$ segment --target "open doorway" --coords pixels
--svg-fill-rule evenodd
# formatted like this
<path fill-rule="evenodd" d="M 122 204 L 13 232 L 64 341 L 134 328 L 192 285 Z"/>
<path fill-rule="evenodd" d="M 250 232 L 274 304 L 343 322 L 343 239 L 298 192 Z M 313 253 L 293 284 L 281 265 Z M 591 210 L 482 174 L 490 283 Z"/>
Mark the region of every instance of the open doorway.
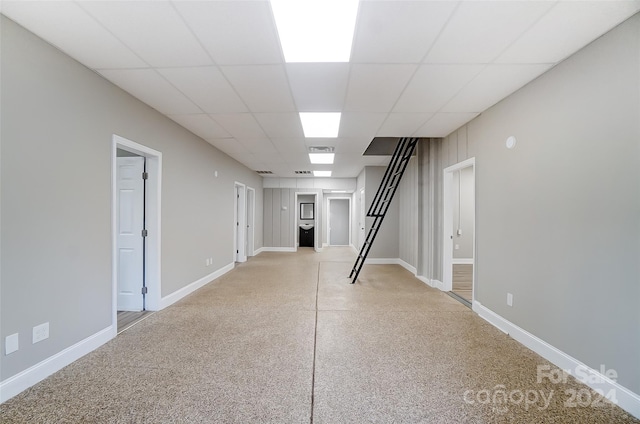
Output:
<path fill-rule="evenodd" d="M 161 174 L 161 153 L 127 139 L 114 135 L 112 141 L 112 327 L 115 334 L 131 326 L 142 318 L 150 311 L 158 310 L 160 303 L 160 200 Z"/>
<path fill-rule="evenodd" d="M 294 196 L 295 211 L 294 228 L 294 245 L 297 251 L 301 247 L 311 248 L 318 252 L 318 246 L 321 245 L 321 235 L 318 231 L 318 198 L 317 193 L 311 192 L 296 192 Z"/>
<path fill-rule="evenodd" d="M 473 158 L 444 169 L 444 210 L 443 221 L 444 225 L 443 268 L 443 282 L 444 290 L 449 292 L 456 298 L 471 307 L 474 300 L 475 250 L 475 159 Z"/>

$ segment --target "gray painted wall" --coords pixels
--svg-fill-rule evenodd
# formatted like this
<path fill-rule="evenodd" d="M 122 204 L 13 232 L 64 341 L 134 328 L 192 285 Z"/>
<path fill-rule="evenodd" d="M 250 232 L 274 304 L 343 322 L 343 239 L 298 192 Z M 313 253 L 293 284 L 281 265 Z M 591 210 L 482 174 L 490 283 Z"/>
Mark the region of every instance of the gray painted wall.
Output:
<path fill-rule="evenodd" d="M 264 188 L 264 209 L 263 224 L 264 242 L 263 246 L 268 247 L 273 247 L 294 248 L 296 245 L 297 236 L 296 206 L 295 193 L 317 193 L 317 201 L 321 206 L 323 203 L 323 194 L 321 189 L 270 188 Z M 323 225 L 323 207 L 316 207 L 317 214 L 314 232 L 316 247 L 321 247 L 318 235 L 322 231 Z"/>
<path fill-rule="evenodd" d="M 399 258 L 399 212 L 398 205 L 399 203 L 397 195 L 391 203 L 391 204 L 369 253 L 368 258 Z M 380 166 L 367 166 L 364 170 L 365 196 L 366 209 L 368 210 L 371 204 L 383 178 L 386 167 Z M 366 231 L 368 232 L 374 222 L 374 218 L 366 218 Z"/>
<path fill-rule="evenodd" d="M 417 265 L 418 253 L 418 157 L 412 157 L 409 162 L 396 193 L 398 199 L 399 217 L 399 257 L 408 264 L 414 267 Z"/>
<path fill-rule="evenodd" d="M 443 146 L 442 139 L 422 139 L 418 145 L 418 222 L 417 275 L 422 276 L 430 280 L 442 281 L 443 212 L 443 159 Z"/>
<path fill-rule="evenodd" d="M 162 210 L 162 295 L 166 296 L 232 262 L 234 180 L 256 188 L 256 216 L 262 216 L 262 179 L 253 172 L 9 20 L 2 17 L 1 106 L 2 110 L 1 147 L 1 304 L 0 351 L 4 352 L 5 337 L 16 332 L 20 334 L 20 350 L 10 355 L 1 355 L 0 379 L 4 380 L 20 372 L 111 325 L 111 150 L 113 133 L 163 152 Z M 50 339 L 31 345 L 31 328 L 44 322 L 50 322 Z M 257 219 L 255 246 L 262 247 L 262 222 Z M 214 257 L 214 266 L 205 267 L 206 257 Z M 213 170 L 218 170 L 218 178 L 213 177 Z"/>
<path fill-rule="evenodd" d="M 421 190 L 425 203 L 421 213 L 426 225 L 419 269 L 427 275 L 440 275 L 433 261 L 442 242 L 428 229 L 439 219 L 431 216 L 441 210 L 436 187 L 441 186 L 439 169 L 472 157 L 476 157 L 477 298 L 482 304 L 520 327 L 595 369 L 603 365 L 618 372 L 618 383 L 640 394 L 640 307 L 640 123 L 640 15 L 636 15 L 449 136 L 441 143 L 433 143 L 422 151 Z M 505 140 L 510 134 L 518 138 L 518 145 L 512 150 L 505 148 Z M 506 305 L 507 292 L 514 295 L 513 308 Z"/>

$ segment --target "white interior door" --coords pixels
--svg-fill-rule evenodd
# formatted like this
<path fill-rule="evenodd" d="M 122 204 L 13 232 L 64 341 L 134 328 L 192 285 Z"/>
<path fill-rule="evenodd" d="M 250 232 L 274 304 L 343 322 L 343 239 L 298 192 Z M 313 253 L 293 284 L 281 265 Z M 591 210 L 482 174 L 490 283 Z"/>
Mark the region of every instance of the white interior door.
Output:
<path fill-rule="evenodd" d="M 246 248 L 246 241 L 245 237 L 246 229 L 246 205 L 245 186 L 240 184 L 236 184 L 236 201 L 235 210 L 236 214 L 235 219 L 236 230 L 235 245 L 236 249 L 235 254 L 235 262 L 245 262 L 247 259 L 245 248 Z"/>
<path fill-rule="evenodd" d="M 117 220 L 116 224 L 117 232 L 117 268 L 118 272 L 117 309 L 121 311 L 141 311 L 143 307 L 143 281 L 144 259 L 143 254 L 144 240 L 142 233 L 144 222 L 144 182 L 142 177 L 144 170 L 144 157 L 118 157 L 116 171 L 117 193 L 116 200 Z"/>
<path fill-rule="evenodd" d="M 365 199 L 365 189 L 361 189 L 359 197 L 359 220 L 358 224 L 359 244 L 359 248 L 361 249 L 366 239 L 366 234 L 365 227 L 366 223 L 365 218 L 366 220 Z"/>
<path fill-rule="evenodd" d="M 254 252 L 254 234 L 255 196 L 255 190 L 251 188 L 247 188 L 247 208 L 246 241 L 246 256 L 253 256 Z"/>
<path fill-rule="evenodd" d="M 329 245 L 336 246 L 345 246 L 349 245 L 350 220 L 349 207 L 349 199 L 329 199 Z"/>

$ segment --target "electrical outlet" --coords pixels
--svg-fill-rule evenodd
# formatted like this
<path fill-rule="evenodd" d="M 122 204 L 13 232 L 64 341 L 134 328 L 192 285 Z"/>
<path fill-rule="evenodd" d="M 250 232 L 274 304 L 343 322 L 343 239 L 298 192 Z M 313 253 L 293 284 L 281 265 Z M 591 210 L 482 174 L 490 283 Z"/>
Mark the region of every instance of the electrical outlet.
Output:
<path fill-rule="evenodd" d="M 14 334 L 7 336 L 5 340 L 5 355 L 8 355 L 18 350 L 19 348 L 19 335 L 18 333 L 14 333 Z"/>
<path fill-rule="evenodd" d="M 32 339 L 32 343 L 34 344 L 41 341 L 46 339 L 49 338 L 49 322 L 47 322 L 34 327 L 33 328 Z"/>
<path fill-rule="evenodd" d="M 457 244 L 454 245 L 454 250 L 459 250 L 459 245 Z"/>
<path fill-rule="evenodd" d="M 513 295 L 511 293 L 507 293 L 507 305 L 511 307 L 513 306 Z"/>
<path fill-rule="evenodd" d="M 209 266 L 209 259 L 207 259 L 209 258 L 205 259 L 205 266 Z"/>
<path fill-rule="evenodd" d="M 209 258 L 209 265 L 213 265 L 213 258 Z"/>

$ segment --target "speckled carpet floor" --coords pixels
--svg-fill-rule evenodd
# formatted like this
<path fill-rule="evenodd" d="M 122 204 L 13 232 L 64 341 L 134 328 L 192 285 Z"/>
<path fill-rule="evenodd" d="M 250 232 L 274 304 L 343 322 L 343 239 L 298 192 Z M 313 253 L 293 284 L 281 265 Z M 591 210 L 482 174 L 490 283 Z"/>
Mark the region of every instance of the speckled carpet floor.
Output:
<path fill-rule="evenodd" d="M 351 286 L 347 277 L 355 256 L 349 248 L 330 248 L 319 254 L 305 248 L 296 253 L 263 253 L 172 306 L 154 314 L 129 329 L 110 342 L 0 406 L 0 422 L 5 423 L 459 423 L 620 423 L 640 422 L 574 380 L 555 385 L 547 379 L 537 381 L 537 367 L 550 364 L 484 321 L 452 298 L 416 280 L 410 273 L 395 265 L 366 265 L 357 284 Z M 571 393 L 582 393 L 582 403 L 572 404 Z"/>

